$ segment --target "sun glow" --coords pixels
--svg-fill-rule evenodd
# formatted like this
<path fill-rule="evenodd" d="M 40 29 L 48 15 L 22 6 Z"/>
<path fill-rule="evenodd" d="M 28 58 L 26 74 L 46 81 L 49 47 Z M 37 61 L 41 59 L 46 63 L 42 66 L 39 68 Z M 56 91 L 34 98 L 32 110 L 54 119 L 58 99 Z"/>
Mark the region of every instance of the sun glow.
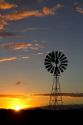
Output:
<path fill-rule="evenodd" d="M 9 105 L 10 109 L 16 110 L 14 111 L 19 111 L 23 109 L 29 108 L 29 105 L 23 100 L 16 98 L 17 99 L 13 99 L 11 102 L 10 107 Z"/>
<path fill-rule="evenodd" d="M 9 109 L 11 109 L 15 111 L 19 111 L 23 109 L 24 110 L 31 108 L 33 108 L 39 106 L 43 106 L 41 105 L 46 104 L 47 100 L 46 98 L 48 98 L 44 96 L 44 98 L 41 96 L 42 97 L 38 96 L 40 97 L 32 96 L 21 96 L 23 95 L 19 96 L 15 95 L 15 97 L 11 95 L 6 95 L 8 96 L 4 95 L 6 96 L 0 98 L 0 108 Z"/>
<path fill-rule="evenodd" d="M 23 108 L 19 105 L 18 105 L 15 107 L 15 111 L 19 111 Z"/>

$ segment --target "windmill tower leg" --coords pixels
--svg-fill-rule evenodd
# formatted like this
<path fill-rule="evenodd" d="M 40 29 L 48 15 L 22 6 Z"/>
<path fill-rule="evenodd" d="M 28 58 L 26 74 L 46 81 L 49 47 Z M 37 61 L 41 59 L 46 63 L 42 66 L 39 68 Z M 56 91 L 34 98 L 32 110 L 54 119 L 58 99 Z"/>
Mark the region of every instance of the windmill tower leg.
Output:
<path fill-rule="evenodd" d="M 52 87 L 51 91 L 49 104 L 50 106 L 53 110 L 57 110 L 61 109 L 61 108 L 63 104 L 61 93 L 60 83 L 59 80 L 59 76 L 54 76 Z"/>

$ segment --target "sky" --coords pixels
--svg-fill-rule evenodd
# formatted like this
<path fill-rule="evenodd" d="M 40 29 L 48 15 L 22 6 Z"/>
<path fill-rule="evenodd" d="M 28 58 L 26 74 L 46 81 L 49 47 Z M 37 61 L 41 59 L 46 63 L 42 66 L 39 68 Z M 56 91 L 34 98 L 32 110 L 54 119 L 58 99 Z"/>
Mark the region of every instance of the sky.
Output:
<path fill-rule="evenodd" d="M 66 70 L 62 73 L 60 77 L 61 89 L 62 92 L 70 93 L 74 92 L 75 93 L 82 93 L 83 91 L 83 76 L 82 78 L 83 70 L 83 33 L 83 0 L 28 0 L 0 0 L 0 92 L 1 98 L 2 100 L 2 95 L 9 95 L 6 97 L 11 97 L 11 95 L 27 95 L 40 93 L 49 93 L 51 89 L 53 77 L 45 68 L 44 64 L 44 60 L 47 54 L 53 50 L 57 50 L 63 52 L 66 56 L 68 60 L 68 66 Z"/>

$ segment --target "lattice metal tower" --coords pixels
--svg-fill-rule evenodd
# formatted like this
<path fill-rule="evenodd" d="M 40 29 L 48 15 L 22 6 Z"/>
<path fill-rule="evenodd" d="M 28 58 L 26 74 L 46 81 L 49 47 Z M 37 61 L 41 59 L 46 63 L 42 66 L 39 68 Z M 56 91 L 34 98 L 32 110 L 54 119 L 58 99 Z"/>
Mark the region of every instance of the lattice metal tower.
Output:
<path fill-rule="evenodd" d="M 66 68 L 68 64 L 68 61 L 66 56 L 61 52 L 55 51 L 53 51 L 49 53 L 48 54 L 45 59 L 45 63 L 44 61 L 45 66 L 48 71 L 49 72 L 53 74 L 53 81 L 50 97 L 49 104 L 52 109 L 56 109 L 60 108 L 63 104 L 61 92 L 60 84 L 59 79 L 60 73 L 64 71 Z"/>

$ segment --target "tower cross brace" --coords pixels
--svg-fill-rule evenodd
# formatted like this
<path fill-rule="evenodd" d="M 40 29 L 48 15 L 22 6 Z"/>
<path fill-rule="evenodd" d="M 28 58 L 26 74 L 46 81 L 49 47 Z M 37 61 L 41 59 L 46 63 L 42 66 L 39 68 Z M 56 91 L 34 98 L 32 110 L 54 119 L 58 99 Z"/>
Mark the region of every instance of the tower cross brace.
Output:
<path fill-rule="evenodd" d="M 57 109 L 57 110 L 61 108 L 63 104 L 61 92 L 60 84 L 59 80 L 59 76 L 55 75 L 54 76 L 52 87 L 50 96 L 49 105 L 50 105 L 52 109 Z"/>

